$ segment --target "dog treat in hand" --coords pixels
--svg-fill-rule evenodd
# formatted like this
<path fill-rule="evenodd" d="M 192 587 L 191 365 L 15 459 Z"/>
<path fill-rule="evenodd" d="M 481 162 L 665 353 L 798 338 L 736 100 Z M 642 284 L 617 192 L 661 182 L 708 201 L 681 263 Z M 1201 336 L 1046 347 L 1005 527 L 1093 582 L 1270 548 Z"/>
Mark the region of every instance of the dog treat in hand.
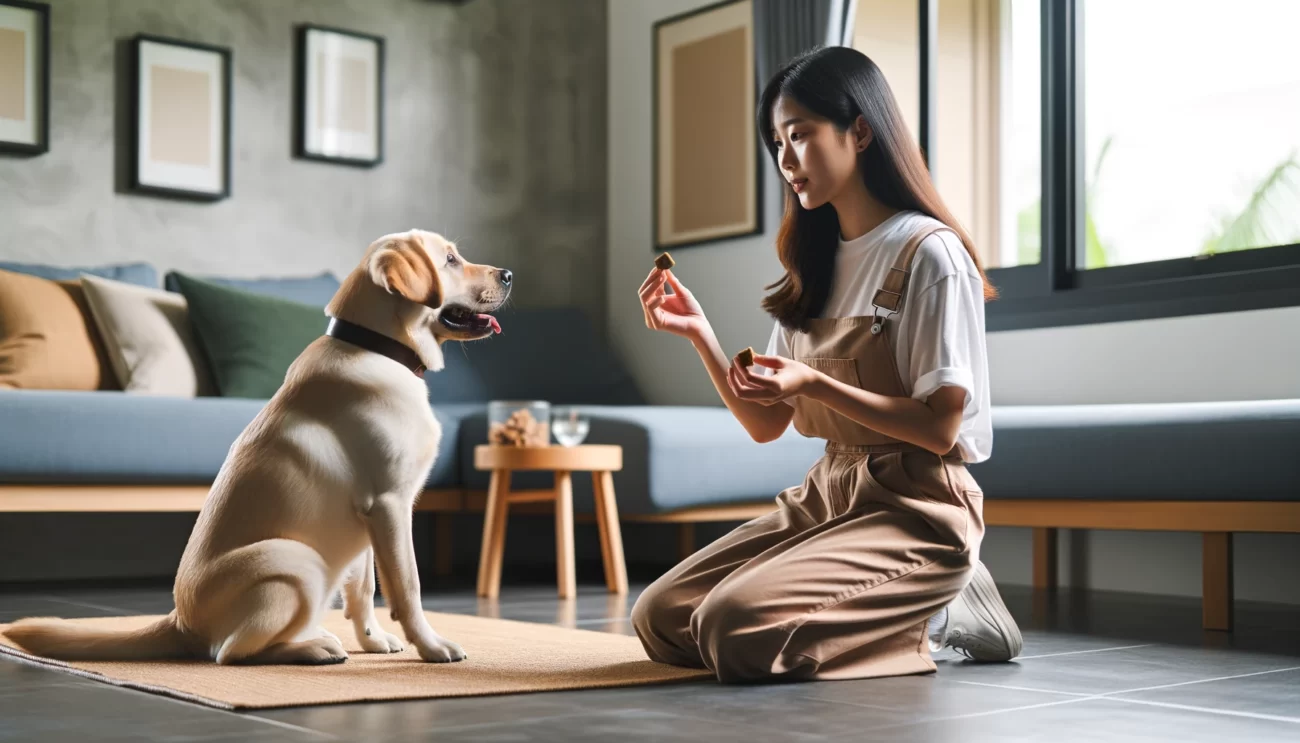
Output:
<path fill-rule="evenodd" d="M 492 422 L 489 431 L 489 443 L 498 445 L 527 447 L 532 446 L 544 447 L 548 442 L 548 434 L 546 424 L 535 419 L 527 409 L 522 408 L 513 412 L 505 422 Z"/>
<path fill-rule="evenodd" d="M 659 268 L 665 270 L 672 268 L 675 264 L 675 262 L 669 253 L 666 252 L 659 255 L 655 260 L 655 265 Z"/>
<path fill-rule="evenodd" d="M 742 366 L 746 367 L 754 365 L 754 352 L 752 347 L 747 347 L 737 354 L 736 358 Z"/>

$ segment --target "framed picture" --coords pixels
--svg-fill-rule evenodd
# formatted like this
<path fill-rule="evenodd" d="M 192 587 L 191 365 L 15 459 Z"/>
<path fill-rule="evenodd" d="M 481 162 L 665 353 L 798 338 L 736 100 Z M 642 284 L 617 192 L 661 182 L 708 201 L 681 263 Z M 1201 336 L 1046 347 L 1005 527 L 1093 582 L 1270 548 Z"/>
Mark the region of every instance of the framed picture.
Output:
<path fill-rule="evenodd" d="M 140 34 L 132 40 L 131 58 L 131 149 L 130 188 L 138 192 L 204 200 L 219 200 L 231 195 L 231 53 L 230 49 Z"/>
<path fill-rule="evenodd" d="M 374 166 L 383 159 L 384 41 L 381 37 L 321 26 L 302 25 L 297 28 L 295 63 L 295 155 L 301 158 L 359 166 Z"/>
<path fill-rule="evenodd" d="M 762 232 L 761 180 L 759 170 L 762 155 L 754 124 L 756 89 L 752 0 L 729 0 L 656 22 L 652 32 L 653 62 L 653 198 L 654 250 L 659 251 L 750 235 Z"/>
<path fill-rule="evenodd" d="M 0 0 L 0 151 L 32 155 L 47 152 L 49 140 L 49 5 L 13 0 Z"/>

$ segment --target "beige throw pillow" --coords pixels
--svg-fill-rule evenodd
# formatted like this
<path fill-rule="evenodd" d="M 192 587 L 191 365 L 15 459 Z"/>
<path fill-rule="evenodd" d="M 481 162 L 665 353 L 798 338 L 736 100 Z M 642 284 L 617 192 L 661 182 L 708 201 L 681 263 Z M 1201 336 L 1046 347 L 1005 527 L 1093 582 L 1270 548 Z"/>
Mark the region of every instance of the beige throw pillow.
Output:
<path fill-rule="evenodd" d="M 53 281 L 40 277 L 0 270 L 0 388 L 71 390 L 90 391 L 115 388 L 112 370 L 87 309 L 81 285 L 75 281 Z"/>
<path fill-rule="evenodd" d="M 192 334 L 185 297 L 177 293 L 144 287 L 95 276 L 83 274 L 81 279 L 92 315 L 103 339 L 110 362 L 123 389 L 129 393 L 182 397 L 207 396 L 216 392 L 204 358 Z"/>

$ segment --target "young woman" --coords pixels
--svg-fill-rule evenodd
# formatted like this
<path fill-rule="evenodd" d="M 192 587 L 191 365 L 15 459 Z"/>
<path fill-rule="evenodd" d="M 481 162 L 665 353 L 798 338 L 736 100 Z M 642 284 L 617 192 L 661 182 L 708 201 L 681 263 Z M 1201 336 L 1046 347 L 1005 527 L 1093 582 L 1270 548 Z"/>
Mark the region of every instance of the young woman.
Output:
<path fill-rule="evenodd" d="M 757 114 L 759 132 L 786 184 L 785 211 L 776 246 L 785 274 L 762 305 L 777 320 L 767 350 L 750 369 L 724 355 L 699 304 L 670 270 L 653 269 L 639 291 L 648 327 L 686 337 L 695 345 L 724 403 L 757 442 L 775 441 L 792 424 L 801 435 L 827 439 L 825 452 L 802 482 L 778 494 L 776 511 L 743 525 L 682 562 L 646 589 L 633 608 L 633 625 L 651 659 L 712 670 L 721 682 L 875 677 L 935 671 L 930 653 L 948 645 L 979 661 L 1006 661 L 1020 653 L 1022 638 L 978 554 L 983 534 L 982 491 L 965 466 L 988 458 L 992 441 L 982 304 L 994 296 L 971 241 L 941 200 L 880 69 L 855 49 L 834 47 L 808 52 L 777 73 L 764 90 Z"/>

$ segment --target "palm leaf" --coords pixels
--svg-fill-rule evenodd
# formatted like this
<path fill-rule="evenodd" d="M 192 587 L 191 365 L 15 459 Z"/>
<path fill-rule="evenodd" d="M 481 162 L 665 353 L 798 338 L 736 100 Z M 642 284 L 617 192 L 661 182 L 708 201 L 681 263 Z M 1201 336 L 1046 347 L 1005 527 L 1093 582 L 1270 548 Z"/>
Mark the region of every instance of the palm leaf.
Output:
<path fill-rule="evenodd" d="M 1204 255 L 1300 242 L 1300 163 L 1294 151 L 1287 159 L 1276 165 L 1256 187 L 1242 210 L 1235 215 L 1222 218 L 1218 230 L 1206 240 L 1200 253 Z"/>

